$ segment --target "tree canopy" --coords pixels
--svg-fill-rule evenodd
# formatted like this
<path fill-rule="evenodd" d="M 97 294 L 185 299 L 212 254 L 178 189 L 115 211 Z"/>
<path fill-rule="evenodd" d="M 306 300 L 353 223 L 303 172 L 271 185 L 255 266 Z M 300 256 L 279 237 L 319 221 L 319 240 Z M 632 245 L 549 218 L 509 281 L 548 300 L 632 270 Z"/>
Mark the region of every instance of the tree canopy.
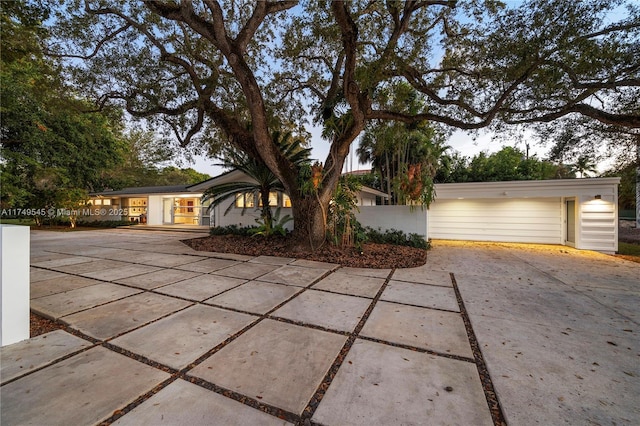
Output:
<path fill-rule="evenodd" d="M 52 26 L 57 40 L 49 45 L 49 54 L 70 57 L 74 76 L 87 96 L 92 95 L 102 107 L 115 102 L 136 117 L 146 117 L 174 132 L 181 145 L 205 145 L 221 137 L 253 158 L 260 158 L 283 183 L 292 200 L 297 239 L 323 240 L 325 213 L 351 144 L 370 120 L 387 120 L 411 124 L 427 121 L 462 129 L 477 129 L 498 124 L 524 124 L 550 121 L 576 113 L 606 125 L 639 129 L 640 8 L 631 0 L 527 0 L 517 7 L 507 7 L 499 1 L 462 0 L 313 2 L 279 1 L 240 1 L 221 3 L 213 0 L 191 1 L 67 1 Z M 306 116 L 314 117 L 322 124 L 331 147 L 322 167 L 322 183 L 313 195 L 301 190 L 298 168 L 281 153 L 269 134 L 279 126 L 292 122 L 302 127 Z M 405 81 L 421 95 L 424 104 L 420 111 L 405 111 L 380 102 L 380 93 L 398 81 Z M 612 12 L 624 9 L 621 19 Z"/>
<path fill-rule="evenodd" d="M 456 152 L 446 155 L 443 159 L 443 166 L 438 171 L 435 177 L 436 183 L 507 181 L 520 180 L 539 180 L 575 177 L 575 173 L 570 165 L 556 164 L 548 160 L 542 160 L 534 156 L 527 156 L 525 152 L 515 147 L 506 146 L 491 155 L 483 151 L 470 158 L 463 156 Z"/>
<path fill-rule="evenodd" d="M 42 21 L 48 18 L 48 9 L 35 5 L 29 5 L 22 2 L 10 2 L 3 4 L 0 14 L 2 21 L 0 38 L 2 55 L 0 76 L 2 89 L 0 105 L 2 114 L 1 135 L 1 151 L 2 205 L 7 207 L 40 208 L 52 206 L 68 207 L 82 201 L 81 191 L 100 189 L 106 184 L 105 173 L 117 164 L 121 157 L 122 141 L 117 138 L 120 116 L 117 110 L 109 109 L 99 113 L 83 113 L 93 108 L 91 104 L 68 94 L 70 90 L 60 75 L 58 64 L 43 55 L 40 44 L 47 34 L 42 27 Z"/>
<path fill-rule="evenodd" d="M 82 98 L 66 80 L 58 60 L 43 54 L 42 44 L 49 36 L 43 25 L 51 13 L 45 4 L 14 1 L 3 3 L 0 13 L 1 86 L 0 173 L 2 191 L 0 201 L 3 208 L 23 208 L 38 209 L 52 207 L 76 208 L 84 204 L 90 191 L 98 191 L 108 188 L 119 189 L 126 186 L 143 186 L 194 183 L 207 179 L 208 175 L 167 165 L 176 155 L 168 150 L 154 133 L 134 130 L 124 134 L 122 110 L 114 107 L 96 111 L 95 105 Z"/>

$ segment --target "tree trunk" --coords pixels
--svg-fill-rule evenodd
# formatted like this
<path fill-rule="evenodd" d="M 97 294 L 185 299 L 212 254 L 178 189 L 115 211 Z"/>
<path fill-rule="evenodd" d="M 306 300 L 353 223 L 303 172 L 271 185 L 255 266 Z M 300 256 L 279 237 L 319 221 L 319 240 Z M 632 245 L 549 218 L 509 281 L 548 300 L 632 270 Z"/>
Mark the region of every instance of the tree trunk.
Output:
<path fill-rule="evenodd" d="M 325 242 L 326 238 L 326 216 L 329 203 L 328 198 L 324 203 L 320 197 L 308 196 L 296 200 L 292 199 L 292 209 L 294 221 L 294 230 L 292 236 L 294 250 L 301 251 L 314 251 L 321 247 Z"/>
<path fill-rule="evenodd" d="M 262 205 L 262 209 L 261 213 L 262 219 L 264 223 L 265 228 L 267 236 L 271 234 L 273 224 L 272 218 L 272 214 L 271 209 L 269 205 L 269 192 L 268 188 L 262 188 L 260 192 L 260 196 Z"/>
<path fill-rule="evenodd" d="M 636 136 L 636 228 L 640 230 L 640 136 Z"/>
<path fill-rule="evenodd" d="M 388 156 L 388 152 L 385 152 L 386 172 L 386 176 L 387 196 L 388 196 L 387 200 L 387 204 L 391 204 L 390 205 L 394 204 L 392 199 L 391 182 L 391 174 L 389 160 Z"/>

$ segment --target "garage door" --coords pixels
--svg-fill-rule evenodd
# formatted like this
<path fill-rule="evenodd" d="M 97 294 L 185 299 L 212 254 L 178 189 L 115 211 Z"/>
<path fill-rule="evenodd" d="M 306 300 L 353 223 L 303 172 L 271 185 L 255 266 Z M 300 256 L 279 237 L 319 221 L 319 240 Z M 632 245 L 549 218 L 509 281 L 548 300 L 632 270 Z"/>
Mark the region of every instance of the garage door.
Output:
<path fill-rule="evenodd" d="M 562 244 L 562 204 L 560 198 L 525 198 L 521 199 L 487 199 L 469 200 L 465 199 L 447 200 L 437 200 L 432 203 L 428 213 L 429 238 L 437 239 L 533 243 Z"/>

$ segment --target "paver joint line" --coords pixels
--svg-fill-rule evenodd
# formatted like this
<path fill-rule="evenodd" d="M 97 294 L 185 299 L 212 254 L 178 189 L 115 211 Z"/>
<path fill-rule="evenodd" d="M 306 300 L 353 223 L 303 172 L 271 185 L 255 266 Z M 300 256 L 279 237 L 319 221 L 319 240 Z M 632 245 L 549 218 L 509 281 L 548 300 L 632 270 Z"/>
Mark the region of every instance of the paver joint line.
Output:
<path fill-rule="evenodd" d="M 38 368 L 35 368 L 21 375 L 15 377 L 4 382 L 0 383 L 0 387 L 2 387 L 30 375 L 38 372 L 53 365 L 57 364 L 67 359 L 82 353 L 101 345 L 98 343 L 94 343 L 91 345 L 86 347 L 72 352 L 56 359 L 51 362 L 44 365 Z"/>
<path fill-rule="evenodd" d="M 296 414 L 275 406 L 262 402 L 257 399 L 214 384 L 203 379 L 185 374 L 181 374 L 179 377 L 191 383 L 234 400 L 278 418 L 282 419 L 298 425 L 300 417 Z"/>
<path fill-rule="evenodd" d="M 410 350 L 415 352 L 424 353 L 445 358 L 466 362 L 474 364 L 476 363 L 475 359 L 459 355 L 452 354 L 440 352 L 424 348 L 409 345 L 400 343 L 391 342 L 381 339 L 365 336 L 358 336 L 359 339 L 382 344 L 389 346 Z"/>
<path fill-rule="evenodd" d="M 450 273 L 451 279 L 462 317 L 475 360 L 475 362 L 482 384 L 482 386 L 493 421 L 495 426 L 505 426 L 507 425 L 502 407 L 499 400 L 482 354 L 480 346 L 474 332 L 455 278 L 454 274 Z"/>
<path fill-rule="evenodd" d="M 323 397 L 341 366 L 344 360 L 374 308 L 388 284 L 395 270 L 395 267 L 389 273 L 384 282 L 378 291 L 351 334 L 349 336 L 327 372 L 320 384 L 304 409 L 300 420 L 305 424 L 311 423 L 311 419 L 315 413 Z"/>
<path fill-rule="evenodd" d="M 97 425 L 102 426 L 108 426 L 150 398 L 161 390 L 165 388 L 175 381 L 179 377 L 176 375 L 172 375 L 172 376 L 156 386 L 151 390 L 135 399 L 135 400 L 123 407 L 114 411 L 113 415 L 107 419 Z"/>

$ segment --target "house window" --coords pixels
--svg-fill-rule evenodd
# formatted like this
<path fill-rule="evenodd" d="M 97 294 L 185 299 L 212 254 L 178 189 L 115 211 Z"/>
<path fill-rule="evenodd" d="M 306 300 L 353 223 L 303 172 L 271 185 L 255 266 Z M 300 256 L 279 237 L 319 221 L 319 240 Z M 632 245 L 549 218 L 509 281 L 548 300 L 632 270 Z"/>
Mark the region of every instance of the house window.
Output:
<path fill-rule="evenodd" d="M 111 205 L 111 199 L 103 199 L 105 200 L 101 200 L 103 205 Z"/>
<path fill-rule="evenodd" d="M 241 194 L 237 194 L 236 197 L 235 206 L 239 208 L 248 208 L 255 207 L 255 203 L 253 193 L 243 193 Z"/>
<path fill-rule="evenodd" d="M 282 206 L 286 208 L 290 208 L 292 206 L 290 197 L 286 194 L 283 193 L 282 196 Z"/>
<path fill-rule="evenodd" d="M 270 192 L 269 195 L 269 206 L 273 206 L 274 207 L 278 205 L 278 201 L 277 192 Z M 262 200 L 260 200 L 259 205 L 259 207 L 262 207 Z"/>
<path fill-rule="evenodd" d="M 102 205 L 102 199 L 95 199 L 94 201 L 93 199 L 93 204 L 96 205 Z"/>

